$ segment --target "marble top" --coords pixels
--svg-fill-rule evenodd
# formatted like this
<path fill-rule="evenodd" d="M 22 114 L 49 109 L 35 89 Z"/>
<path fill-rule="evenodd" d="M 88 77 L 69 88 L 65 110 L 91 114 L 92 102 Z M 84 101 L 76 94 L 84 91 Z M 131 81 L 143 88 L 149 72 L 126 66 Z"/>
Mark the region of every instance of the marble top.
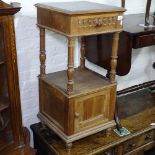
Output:
<path fill-rule="evenodd" d="M 91 2 L 85 1 L 80 1 L 76 2 L 59 2 L 47 3 L 49 2 L 45 3 L 39 3 L 34 6 L 44 8 L 51 10 L 54 10 L 60 12 L 68 14 L 80 14 L 87 13 L 104 12 L 114 12 L 125 11 L 125 9 L 122 9 L 124 8 L 114 6 L 106 5 L 98 3 Z"/>

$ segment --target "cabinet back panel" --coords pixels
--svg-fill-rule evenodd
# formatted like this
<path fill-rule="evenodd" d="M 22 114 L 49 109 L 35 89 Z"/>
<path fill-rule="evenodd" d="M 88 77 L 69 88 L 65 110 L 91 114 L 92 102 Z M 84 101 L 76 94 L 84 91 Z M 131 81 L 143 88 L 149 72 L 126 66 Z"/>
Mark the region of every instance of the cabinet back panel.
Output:
<path fill-rule="evenodd" d="M 4 57 L 4 48 L 3 35 L 2 26 L 0 21 L 0 63 L 3 61 Z"/>
<path fill-rule="evenodd" d="M 0 76 L 1 74 L 0 79 L 0 96 L 3 97 L 1 96 L 5 97 L 8 97 L 8 89 L 7 78 L 7 74 L 6 65 L 4 64 L 2 65 L 0 65 Z"/>

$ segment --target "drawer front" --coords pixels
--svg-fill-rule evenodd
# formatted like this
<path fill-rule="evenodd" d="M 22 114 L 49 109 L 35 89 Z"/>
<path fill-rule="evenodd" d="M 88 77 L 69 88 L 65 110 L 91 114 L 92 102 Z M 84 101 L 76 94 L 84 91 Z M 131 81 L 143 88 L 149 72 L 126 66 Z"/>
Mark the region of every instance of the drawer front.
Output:
<path fill-rule="evenodd" d="M 122 28 L 122 16 L 114 15 L 112 14 L 108 15 L 103 14 L 99 15 L 87 16 L 82 16 L 74 17 L 72 20 L 72 33 L 75 35 L 89 35 L 103 33 L 118 31 L 120 31 Z"/>
<path fill-rule="evenodd" d="M 152 131 L 150 131 L 144 134 L 134 138 L 128 141 L 123 144 L 124 148 L 123 146 L 124 150 L 124 154 L 132 151 L 137 148 L 142 146 L 150 142 L 153 142 L 154 138 L 154 132 Z"/>
<path fill-rule="evenodd" d="M 75 132 L 81 131 L 87 129 L 113 120 L 114 116 L 115 102 L 115 87 L 111 87 L 109 88 L 108 88 L 99 92 L 94 93 L 90 94 L 80 97 L 75 100 L 75 122 L 74 126 L 75 128 Z"/>
<path fill-rule="evenodd" d="M 147 35 L 137 36 L 133 41 L 133 48 L 139 48 L 152 45 L 155 45 L 155 34 L 149 34 L 151 35 Z"/>

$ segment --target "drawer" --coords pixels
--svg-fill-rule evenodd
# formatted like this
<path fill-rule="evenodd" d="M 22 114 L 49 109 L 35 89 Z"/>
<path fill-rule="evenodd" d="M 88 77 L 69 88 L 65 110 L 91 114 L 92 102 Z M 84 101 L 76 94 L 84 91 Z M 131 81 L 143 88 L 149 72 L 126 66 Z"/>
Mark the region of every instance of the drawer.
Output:
<path fill-rule="evenodd" d="M 123 144 L 123 148 L 125 148 L 123 150 L 124 154 L 134 150 L 135 149 L 148 143 L 153 141 L 154 139 L 154 132 L 152 131 L 150 131 L 146 133 L 132 139 L 127 141 Z"/>
<path fill-rule="evenodd" d="M 38 25 L 45 26 L 48 28 L 60 33 L 64 34 L 68 36 L 79 36 L 88 35 L 99 34 L 103 33 L 112 32 L 121 31 L 123 26 L 122 23 L 122 18 L 123 14 L 122 12 L 102 13 L 98 12 L 90 14 L 84 15 L 86 14 L 69 15 L 60 13 L 53 10 L 46 9 L 42 8 L 39 8 L 37 11 L 39 16 L 38 21 Z M 49 15 L 45 17 L 47 18 L 44 18 L 45 14 L 47 14 Z"/>
<path fill-rule="evenodd" d="M 155 45 L 155 34 L 151 34 L 147 35 L 137 36 L 133 39 L 133 48 L 139 48 L 152 45 Z"/>
<path fill-rule="evenodd" d="M 119 19 L 120 16 L 118 14 L 110 15 L 101 14 L 99 15 L 95 15 L 89 16 L 85 15 L 74 17 L 72 20 L 72 24 L 71 26 L 75 28 L 72 28 L 72 33 L 75 35 L 83 35 L 81 34 L 87 35 L 101 33 L 105 33 L 109 32 L 120 31 L 122 28 L 122 22 L 121 18 Z"/>

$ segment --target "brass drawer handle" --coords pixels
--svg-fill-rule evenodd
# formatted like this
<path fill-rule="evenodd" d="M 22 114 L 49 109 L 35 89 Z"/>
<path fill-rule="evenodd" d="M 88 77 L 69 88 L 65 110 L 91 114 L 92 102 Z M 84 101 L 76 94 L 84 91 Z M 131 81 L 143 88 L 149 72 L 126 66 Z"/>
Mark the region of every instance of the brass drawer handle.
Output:
<path fill-rule="evenodd" d="M 146 134 L 145 140 L 151 140 L 152 138 L 152 136 L 148 134 L 147 136 Z"/>
<path fill-rule="evenodd" d="M 75 112 L 75 117 L 78 118 L 79 118 L 80 114 L 81 113 Z"/>
<path fill-rule="evenodd" d="M 136 146 L 136 144 L 134 143 L 130 144 L 129 143 L 129 148 L 132 148 Z"/>
<path fill-rule="evenodd" d="M 103 21 L 99 20 L 96 20 L 96 26 L 99 27 L 103 25 Z"/>

